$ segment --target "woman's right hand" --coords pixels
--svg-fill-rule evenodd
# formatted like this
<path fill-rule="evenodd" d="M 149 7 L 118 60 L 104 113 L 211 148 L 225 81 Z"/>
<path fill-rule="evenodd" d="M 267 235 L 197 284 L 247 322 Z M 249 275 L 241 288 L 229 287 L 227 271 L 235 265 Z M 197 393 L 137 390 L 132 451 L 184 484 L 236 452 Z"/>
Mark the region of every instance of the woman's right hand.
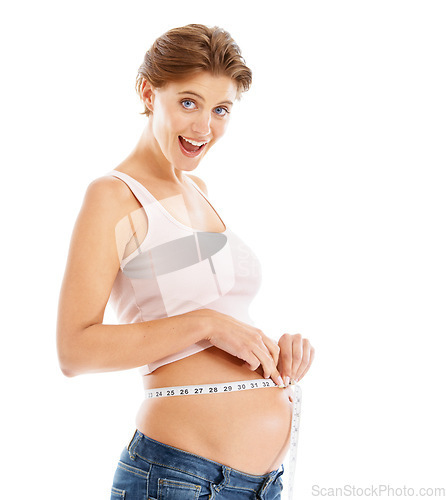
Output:
<path fill-rule="evenodd" d="M 259 329 L 236 319 L 229 315 L 210 309 L 201 309 L 193 312 L 205 316 L 209 323 L 206 327 L 207 334 L 204 338 L 216 347 L 223 350 L 236 357 L 243 360 L 248 366 L 250 370 L 255 371 L 261 364 L 265 378 L 271 378 L 277 385 L 285 385 L 277 368 L 279 358 L 280 348 L 276 342 L 268 337 Z"/>

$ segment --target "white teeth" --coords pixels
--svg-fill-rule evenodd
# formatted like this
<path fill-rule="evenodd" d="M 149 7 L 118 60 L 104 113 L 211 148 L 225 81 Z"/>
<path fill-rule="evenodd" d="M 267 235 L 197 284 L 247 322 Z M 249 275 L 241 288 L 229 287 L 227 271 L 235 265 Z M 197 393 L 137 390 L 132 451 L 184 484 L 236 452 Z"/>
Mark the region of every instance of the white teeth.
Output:
<path fill-rule="evenodd" d="M 184 140 L 195 146 L 201 146 L 207 143 L 208 142 L 198 142 L 191 140 L 187 139 L 183 136 L 181 136 Z"/>

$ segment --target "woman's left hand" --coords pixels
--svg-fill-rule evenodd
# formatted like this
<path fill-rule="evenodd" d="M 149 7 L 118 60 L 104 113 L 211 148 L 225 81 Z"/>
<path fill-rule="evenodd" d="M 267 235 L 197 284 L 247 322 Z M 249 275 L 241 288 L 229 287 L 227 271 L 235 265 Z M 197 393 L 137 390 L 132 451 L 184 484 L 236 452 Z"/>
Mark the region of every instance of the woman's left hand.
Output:
<path fill-rule="evenodd" d="M 296 382 L 302 379 L 310 367 L 314 358 L 314 354 L 315 350 L 307 338 L 303 338 L 301 334 L 296 334 L 292 335 L 286 333 L 280 337 L 278 344 L 280 348 L 279 357 L 277 367 L 287 387 L 293 378 Z"/>

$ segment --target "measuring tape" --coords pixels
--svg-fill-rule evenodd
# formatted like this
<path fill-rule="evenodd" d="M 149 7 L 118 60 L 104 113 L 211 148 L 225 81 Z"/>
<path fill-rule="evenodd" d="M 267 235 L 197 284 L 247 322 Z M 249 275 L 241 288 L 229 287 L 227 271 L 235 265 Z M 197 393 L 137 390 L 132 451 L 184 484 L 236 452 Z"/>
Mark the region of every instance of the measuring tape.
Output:
<path fill-rule="evenodd" d="M 155 398 L 207 394 L 226 393 L 271 387 L 285 388 L 285 385 L 278 385 L 271 379 L 257 379 L 225 383 L 194 385 L 154 388 L 145 390 L 145 399 Z M 291 431 L 289 454 L 288 481 L 288 496 L 289 500 L 293 500 L 293 488 L 297 453 L 298 433 L 300 420 L 301 402 L 301 389 L 293 380 L 291 385 L 294 386 L 293 405 Z"/>

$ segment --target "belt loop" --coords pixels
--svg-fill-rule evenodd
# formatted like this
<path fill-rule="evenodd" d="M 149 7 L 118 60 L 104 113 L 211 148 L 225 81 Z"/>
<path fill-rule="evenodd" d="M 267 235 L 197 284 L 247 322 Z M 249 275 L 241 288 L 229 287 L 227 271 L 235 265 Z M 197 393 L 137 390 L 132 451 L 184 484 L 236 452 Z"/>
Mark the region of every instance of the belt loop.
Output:
<path fill-rule="evenodd" d="M 232 469 L 224 465 L 222 466 L 223 480 L 218 484 L 211 483 L 211 488 L 217 493 L 223 488 L 230 482 L 230 478 L 229 476 Z M 214 498 L 213 496 L 210 498 Z"/>
<path fill-rule="evenodd" d="M 266 477 L 264 481 L 257 494 L 257 498 L 262 499 L 263 499 L 267 489 L 268 489 L 271 483 L 272 483 L 280 476 L 284 473 L 284 467 L 282 463 L 281 466 L 281 470 L 273 471 Z"/>
<path fill-rule="evenodd" d="M 138 433 L 138 430 L 136 429 L 132 437 L 127 446 L 127 449 L 129 453 L 130 459 L 134 460 L 136 455 L 135 455 L 134 451 L 141 438 L 140 436 L 136 437 Z"/>
<path fill-rule="evenodd" d="M 261 500 L 265 499 L 264 498 L 264 495 L 271 482 L 271 477 L 267 477 L 263 483 L 261 487 L 255 497 Z"/>
<path fill-rule="evenodd" d="M 281 470 L 278 470 L 276 475 L 275 476 L 274 480 L 275 480 L 279 477 L 284 474 L 284 465 L 282 462 L 281 466 Z"/>

